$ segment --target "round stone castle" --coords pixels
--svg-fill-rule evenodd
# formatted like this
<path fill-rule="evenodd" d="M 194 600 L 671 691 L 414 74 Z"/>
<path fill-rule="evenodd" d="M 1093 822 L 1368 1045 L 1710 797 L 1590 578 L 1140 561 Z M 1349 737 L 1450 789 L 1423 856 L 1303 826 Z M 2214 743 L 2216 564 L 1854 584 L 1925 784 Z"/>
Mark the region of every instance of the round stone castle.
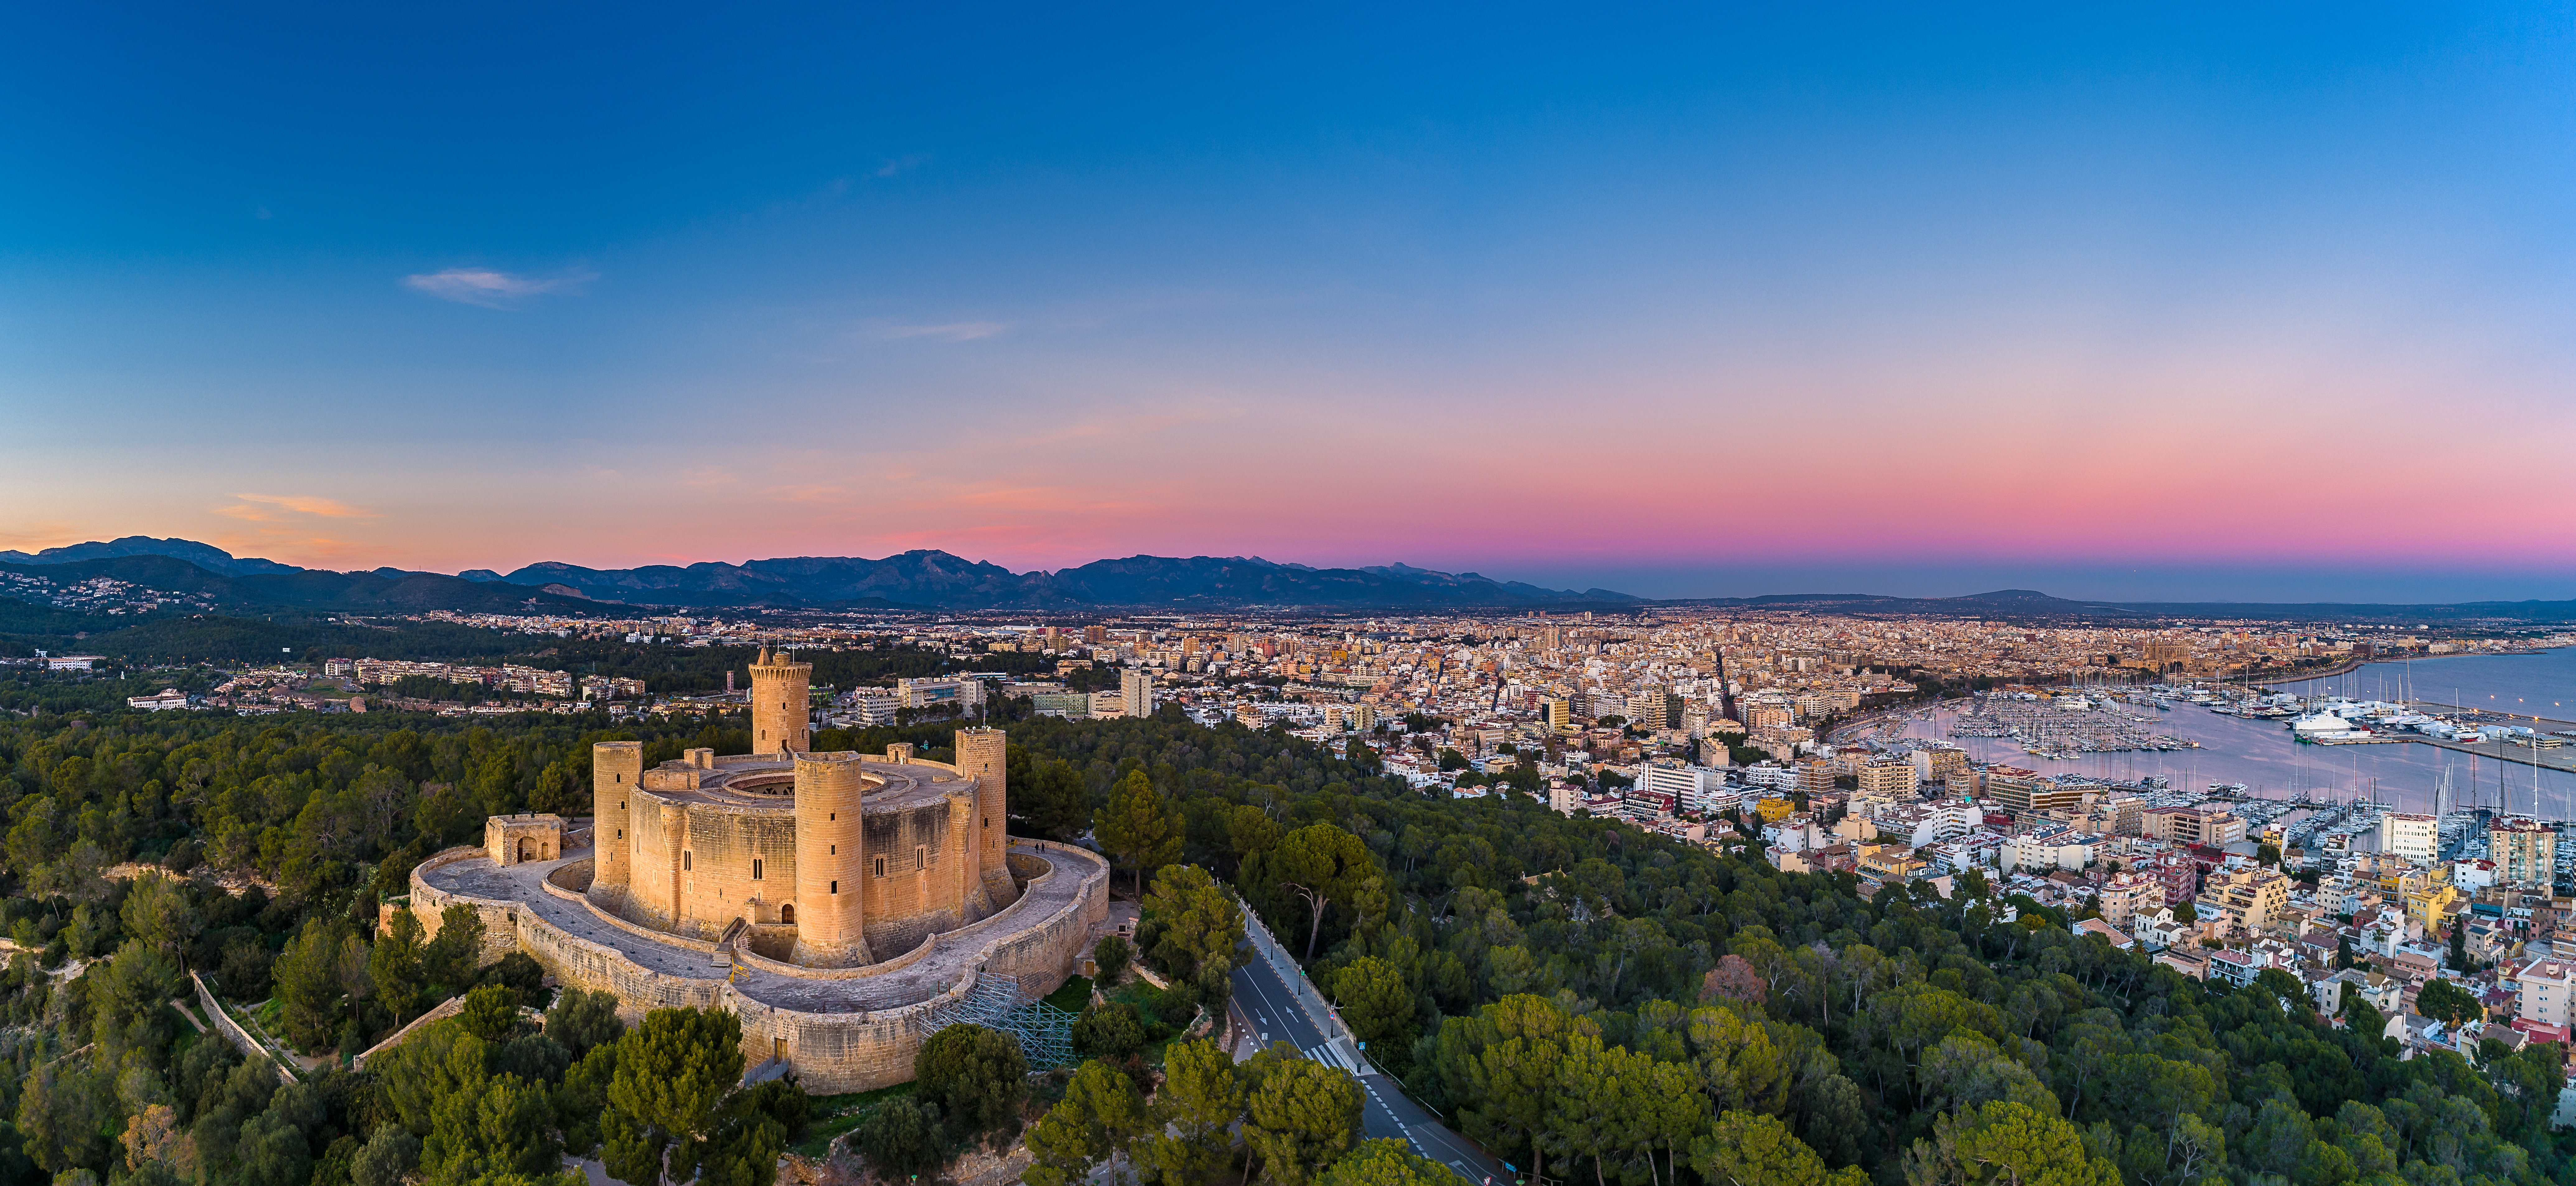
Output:
<path fill-rule="evenodd" d="M 971 1000 L 988 1010 L 996 999 L 1033 1000 L 1059 986 L 1106 913 L 1108 865 L 1095 852 L 1007 836 L 1006 735 L 992 728 L 960 729 L 953 764 L 925 761 L 900 744 L 881 755 L 809 751 L 808 665 L 766 650 L 750 669 L 753 754 L 724 756 L 696 749 L 646 770 L 640 742 L 602 742 L 594 748 L 593 819 L 509 815 L 487 821 L 485 846 L 437 853 L 412 873 L 412 910 L 434 934 L 446 905 L 466 902 L 484 915 L 486 960 L 526 950 L 563 983 L 616 993 L 629 1019 L 655 1007 L 725 1007 L 741 1014 L 748 1063 L 781 1062 L 815 1093 L 865 1090 L 908 1080 L 919 1044 Z"/>
<path fill-rule="evenodd" d="M 748 931 L 753 949 L 802 967 L 853 967 L 909 951 L 927 937 L 993 916 L 1021 892 L 1007 869 L 1006 745 L 998 729 L 965 729 L 956 734 L 954 765 L 921 764 L 899 745 L 881 759 L 807 751 L 809 666 L 765 651 L 750 669 L 755 753 L 721 758 L 702 748 L 646 770 L 638 741 L 601 743 L 594 750 L 595 873 L 586 895 L 597 905 L 641 926 L 709 940 L 738 925 Z"/>

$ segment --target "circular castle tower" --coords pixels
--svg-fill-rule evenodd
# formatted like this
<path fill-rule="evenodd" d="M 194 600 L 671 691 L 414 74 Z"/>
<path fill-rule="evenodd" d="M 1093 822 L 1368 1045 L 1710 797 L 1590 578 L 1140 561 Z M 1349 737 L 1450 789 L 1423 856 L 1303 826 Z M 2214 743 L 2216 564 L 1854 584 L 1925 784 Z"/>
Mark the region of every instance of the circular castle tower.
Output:
<path fill-rule="evenodd" d="M 812 664 L 795 662 L 787 651 L 764 649 L 749 670 L 751 680 L 752 754 L 802 753 L 808 750 L 810 713 L 808 695 Z"/>

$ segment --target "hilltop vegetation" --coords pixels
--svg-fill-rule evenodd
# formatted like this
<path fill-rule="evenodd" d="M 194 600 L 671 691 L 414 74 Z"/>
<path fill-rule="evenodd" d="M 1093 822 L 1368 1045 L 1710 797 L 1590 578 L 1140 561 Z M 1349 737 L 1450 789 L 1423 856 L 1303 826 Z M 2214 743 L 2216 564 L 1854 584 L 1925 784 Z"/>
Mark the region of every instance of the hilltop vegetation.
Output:
<path fill-rule="evenodd" d="M 2536 1183 L 2566 1179 L 2572 1142 L 2546 1127 L 2560 1072 L 2554 1046 L 2470 1063 L 2443 1053 L 2400 1063 L 2365 1006 L 2335 1026 L 2283 975 L 2234 991 L 2200 984 L 2037 919 L 2003 925 L 1974 877 L 1952 901 L 1896 889 L 1864 901 L 1847 878 L 1782 874 L 1756 860 L 1651 838 L 1608 821 L 1559 817 L 1528 798 L 1430 799 L 1340 753 L 1272 731 L 1197 727 L 1170 713 L 1143 721 L 1011 721 L 1014 830 L 1099 837 L 1125 874 L 1196 865 L 1231 883 L 1292 950 L 1314 950 L 1311 972 L 1388 1069 L 1489 1149 L 1558 1180 L 1967 1182 L 2014 1178 L 2073 1182 Z M 529 718 L 474 725 L 398 714 L 261 718 L 109 712 L 0 721 L 0 888 L 17 955 L 0 984 L 11 1030 L 0 1134 L 0 1184 L 86 1170 L 103 1182 L 153 1174 L 279 1186 L 356 1181 L 357 1154 L 400 1163 L 411 1126 L 380 1074 L 325 1075 L 304 1092 L 254 1090 L 166 1006 L 192 968 L 262 1015 L 280 1038 L 317 1053 L 360 1048 L 439 997 L 470 986 L 533 992 L 532 964 L 461 967 L 453 951 L 372 930 L 376 901 L 403 888 L 410 865 L 504 810 L 584 811 L 591 741 L 634 735 L 655 761 L 694 745 L 744 749 L 738 723 L 613 733 L 595 718 Z M 528 1091 L 527 1139 L 585 1149 L 599 1073 L 496 1028 L 465 1078 L 497 1109 Z M 1329 1135 L 1264 1154 L 1202 1125 L 1202 1149 L 1081 1144 L 1075 1153 L 1168 1159 L 1179 1180 L 1233 1180 L 1255 1155 L 1272 1181 L 1345 1170 Z M 1160 885 L 1139 952 L 1207 994 L 1206 913 Z M 102 871 L 127 859 L 252 876 L 273 887 L 234 897 L 193 884 L 110 880 Z M 900 739 L 941 752 L 952 726 L 822 733 L 817 747 L 875 749 Z M 179 1166 L 155 1132 L 196 1134 L 193 1168 Z M 1079 1108 L 1127 1106 L 1095 1075 Z M 730 1132 L 769 1131 L 745 1113 Z"/>

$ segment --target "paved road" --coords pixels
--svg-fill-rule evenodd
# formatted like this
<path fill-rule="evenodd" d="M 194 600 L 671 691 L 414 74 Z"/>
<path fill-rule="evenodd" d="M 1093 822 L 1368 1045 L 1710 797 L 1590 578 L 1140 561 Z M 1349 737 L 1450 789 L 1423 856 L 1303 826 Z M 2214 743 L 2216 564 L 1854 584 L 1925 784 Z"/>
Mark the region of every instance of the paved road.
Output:
<path fill-rule="evenodd" d="M 1284 1040 L 1313 1060 L 1355 1071 L 1365 1096 L 1363 1126 L 1368 1138 L 1405 1138 L 1418 1154 L 1451 1167 L 1472 1183 L 1510 1183 L 1511 1175 L 1502 1164 L 1438 1122 L 1432 1114 L 1404 1095 L 1401 1086 L 1391 1077 L 1361 1062 L 1346 1040 L 1329 1040 L 1292 996 L 1293 991 L 1268 961 L 1256 958 L 1232 972 L 1234 997 L 1253 1023 L 1263 1043 Z"/>

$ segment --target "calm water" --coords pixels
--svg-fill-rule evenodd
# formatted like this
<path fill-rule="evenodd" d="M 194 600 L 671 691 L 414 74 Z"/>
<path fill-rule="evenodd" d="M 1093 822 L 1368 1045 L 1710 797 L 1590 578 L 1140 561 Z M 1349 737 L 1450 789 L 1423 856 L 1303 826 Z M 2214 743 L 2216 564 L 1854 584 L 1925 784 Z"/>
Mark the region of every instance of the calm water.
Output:
<path fill-rule="evenodd" d="M 2411 687 L 2414 699 L 2576 722 L 2576 648 L 2562 648 L 2530 654 L 2446 657 L 2368 664 L 2342 676 L 2280 685 L 2280 689 L 2304 696 L 2339 694 L 2361 699 L 2398 699 Z"/>
<path fill-rule="evenodd" d="M 2498 803 L 2500 772 L 2505 805 L 2517 812 L 2532 812 L 2536 790 L 2543 817 L 2576 819 L 2576 776 L 2413 743 L 2329 746 L 2296 744 L 2285 721 L 2248 720 L 2216 714 L 2202 707 L 2178 703 L 2171 711 L 2131 710 L 2161 719 L 2153 731 L 2199 743 L 2199 749 L 2083 755 L 2072 761 L 2051 761 L 2028 754 L 2008 739 L 1948 738 L 1950 713 L 1910 722 L 1909 735 L 1948 740 L 1967 749 L 1976 760 L 2024 766 L 2045 774 L 2078 773 L 2112 780 L 2165 775 L 2177 791 L 2201 791 L 2210 783 L 2243 783 L 2255 794 L 2283 799 L 2300 791 L 2342 797 L 2372 793 L 2406 811 L 2432 812 L 2435 792 L 2448 768 L 2452 787 L 2449 806 Z"/>

